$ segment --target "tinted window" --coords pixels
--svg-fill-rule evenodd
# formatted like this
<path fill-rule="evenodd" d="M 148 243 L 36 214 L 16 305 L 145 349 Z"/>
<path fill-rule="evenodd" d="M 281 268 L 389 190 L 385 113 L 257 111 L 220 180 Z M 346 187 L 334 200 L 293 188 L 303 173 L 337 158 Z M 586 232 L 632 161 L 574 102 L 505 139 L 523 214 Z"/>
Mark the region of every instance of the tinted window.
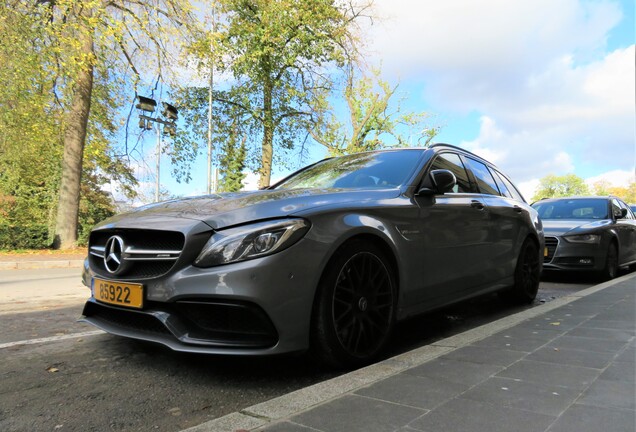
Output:
<path fill-rule="evenodd" d="M 445 153 L 438 155 L 431 166 L 430 170 L 445 169 L 453 172 L 457 180 L 457 185 L 453 188 L 453 192 L 467 193 L 471 192 L 470 184 L 466 170 L 459 156 L 453 153 Z"/>
<path fill-rule="evenodd" d="M 633 215 L 631 210 L 629 206 L 623 202 L 621 201 L 619 201 L 620 207 L 626 209 L 627 211 L 627 215 L 626 213 L 625 219 L 634 219 L 634 215 Z"/>
<path fill-rule="evenodd" d="M 320 188 L 396 188 L 405 183 L 411 176 L 424 150 L 406 150 L 354 154 L 326 160 L 297 173 L 275 186 L 275 189 Z"/>
<path fill-rule="evenodd" d="M 620 218 L 621 216 L 621 209 L 619 204 L 617 200 L 616 199 L 612 199 L 611 202 L 612 212 L 615 218 Z"/>
<path fill-rule="evenodd" d="M 486 165 L 482 163 L 470 158 L 466 158 L 467 163 L 468 167 L 473 173 L 477 181 L 477 184 L 481 193 L 495 195 L 501 195 L 498 189 L 495 181 Z"/>
<path fill-rule="evenodd" d="M 606 199 L 595 199 L 566 199 L 551 201 L 540 201 L 532 205 L 538 211 L 539 215 L 542 219 L 608 219 L 608 207 Z"/>
<path fill-rule="evenodd" d="M 524 202 L 526 201 L 516 188 L 508 179 L 508 178 L 496 170 L 494 171 L 504 183 L 506 185 L 507 189 L 512 195 L 513 198 L 519 201 Z"/>
<path fill-rule="evenodd" d="M 503 196 L 505 196 L 509 198 L 513 198 L 513 197 L 512 193 L 508 190 L 508 188 L 503 181 L 503 180 L 497 171 L 490 171 L 493 176 L 497 185 L 499 190 Z"/>

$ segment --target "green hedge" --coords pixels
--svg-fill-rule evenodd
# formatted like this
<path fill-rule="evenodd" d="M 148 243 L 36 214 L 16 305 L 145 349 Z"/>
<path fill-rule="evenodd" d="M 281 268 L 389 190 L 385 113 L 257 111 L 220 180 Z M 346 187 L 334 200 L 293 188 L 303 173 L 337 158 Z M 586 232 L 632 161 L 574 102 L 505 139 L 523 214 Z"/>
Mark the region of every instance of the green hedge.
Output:
<path fill-rule="evenodd" d="M 50 247 L 51 243 L 49 239 L 48 227 L 45 225 L 39 225 L 35 224 L 26 226 L 4 225 L 0 225 L 0 250 L 29 249 L 45 249 Z"/>

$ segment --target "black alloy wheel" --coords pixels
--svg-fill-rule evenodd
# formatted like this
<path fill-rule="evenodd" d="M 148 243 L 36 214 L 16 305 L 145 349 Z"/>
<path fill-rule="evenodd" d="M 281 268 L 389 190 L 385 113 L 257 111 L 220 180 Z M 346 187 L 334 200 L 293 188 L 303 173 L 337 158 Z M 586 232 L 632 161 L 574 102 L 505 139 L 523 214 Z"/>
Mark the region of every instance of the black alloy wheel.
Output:
<path fill-rule="evenodd" d="M 513 304 L 528 304 L 535 300 L 539 288 L 541 269 L 541 260 L 538 247 L 534 241 L 528 238 L 523 243 L 517 262 L 514 275 L 514 283 L 513 287 L 501 293 L 503 298 Z"/>
<path fill-rule="evenodd" d="M 382 251 L 371 243 L 352 242 L 344 247 L 334 258 L 328 267 L 322 280 L 314 318 L 313 345 L 322 359 L 333 366 L 342 367 L 357 367 L 369 363 L 384 347 L 389 338 L 394 325 L 397 296 L 395 278 L 391 267 L 386 260 Z"/>
<path fill-rule="evenodd" d="M 605 266 L 601 273 L 601 278 L 604 280 L 610 280 L 616 278 L 618 274 L 618 269 L 619 265 L 618 260 L 618 250 L 616 245 L 614 241 L 612 241 L 609 247 L 607 252 Z"/>

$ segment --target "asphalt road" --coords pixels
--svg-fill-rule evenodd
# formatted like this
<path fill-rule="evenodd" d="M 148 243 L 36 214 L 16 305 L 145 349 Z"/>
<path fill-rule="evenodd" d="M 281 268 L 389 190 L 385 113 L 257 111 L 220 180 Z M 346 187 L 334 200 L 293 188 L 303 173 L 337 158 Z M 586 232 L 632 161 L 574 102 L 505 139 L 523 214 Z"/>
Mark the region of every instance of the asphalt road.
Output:
<path fill-rule="evenodd" d="M 178 431 L 335 376 L 338 372 L 323 369 L 303 355 L 261 359 L 205 356 L 175 353 L 161 347 L 104 334 L 89 325 L 76 322 L 89 291 L 80 282 L 77 269 L 21 270 L 0 271 L 0 401 L 0 431 Z M 487 296 L 400 324 L 386 355 L 391 356 L 500 318 L 523 309 L 506 306 L 495 296 Z M 535 305 L 587 288 L 596 282 L 586 277 L 573 279 L 558 277 L 543 281 Z"/>

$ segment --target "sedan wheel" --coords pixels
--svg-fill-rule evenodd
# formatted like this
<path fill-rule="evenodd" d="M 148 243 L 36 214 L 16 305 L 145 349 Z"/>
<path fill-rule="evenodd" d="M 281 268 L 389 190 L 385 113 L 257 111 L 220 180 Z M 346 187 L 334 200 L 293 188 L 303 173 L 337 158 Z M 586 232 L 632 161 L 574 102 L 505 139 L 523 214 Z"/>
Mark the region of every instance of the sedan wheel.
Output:
<path fill-rule="evenodd" d="M 603 280 L 609 280 L 613 279 L 617 276 L 618 272 L 618 252 L 616 244 L 612 242 L 609 247 L 607 253 L 605 267 L 601 272 L 601 276 Z"/>
<path fill-rule="evenodd" d="M 388 340 L 395 322 L 396 286 L 393 271 L 384 256 L 383 252 L 372 244 L 353 242 L 344 247 L 330 262 L 322 279 L 315 310 L 312 346 L 323 360 L 336 367 L 356 367 L 369 363 L 383 348 Z"/>
<path fill-rule="evenodd" d="M 503 298 L 508 301 L 515 304 L 530 304 L 536 297 L 540 281 L 540 275 L 541 269 L 539 251 L 534 241 L 527 239 L 522 246 L 517 262 L 515 270 L 513 287 L 501 293 Z"/>

